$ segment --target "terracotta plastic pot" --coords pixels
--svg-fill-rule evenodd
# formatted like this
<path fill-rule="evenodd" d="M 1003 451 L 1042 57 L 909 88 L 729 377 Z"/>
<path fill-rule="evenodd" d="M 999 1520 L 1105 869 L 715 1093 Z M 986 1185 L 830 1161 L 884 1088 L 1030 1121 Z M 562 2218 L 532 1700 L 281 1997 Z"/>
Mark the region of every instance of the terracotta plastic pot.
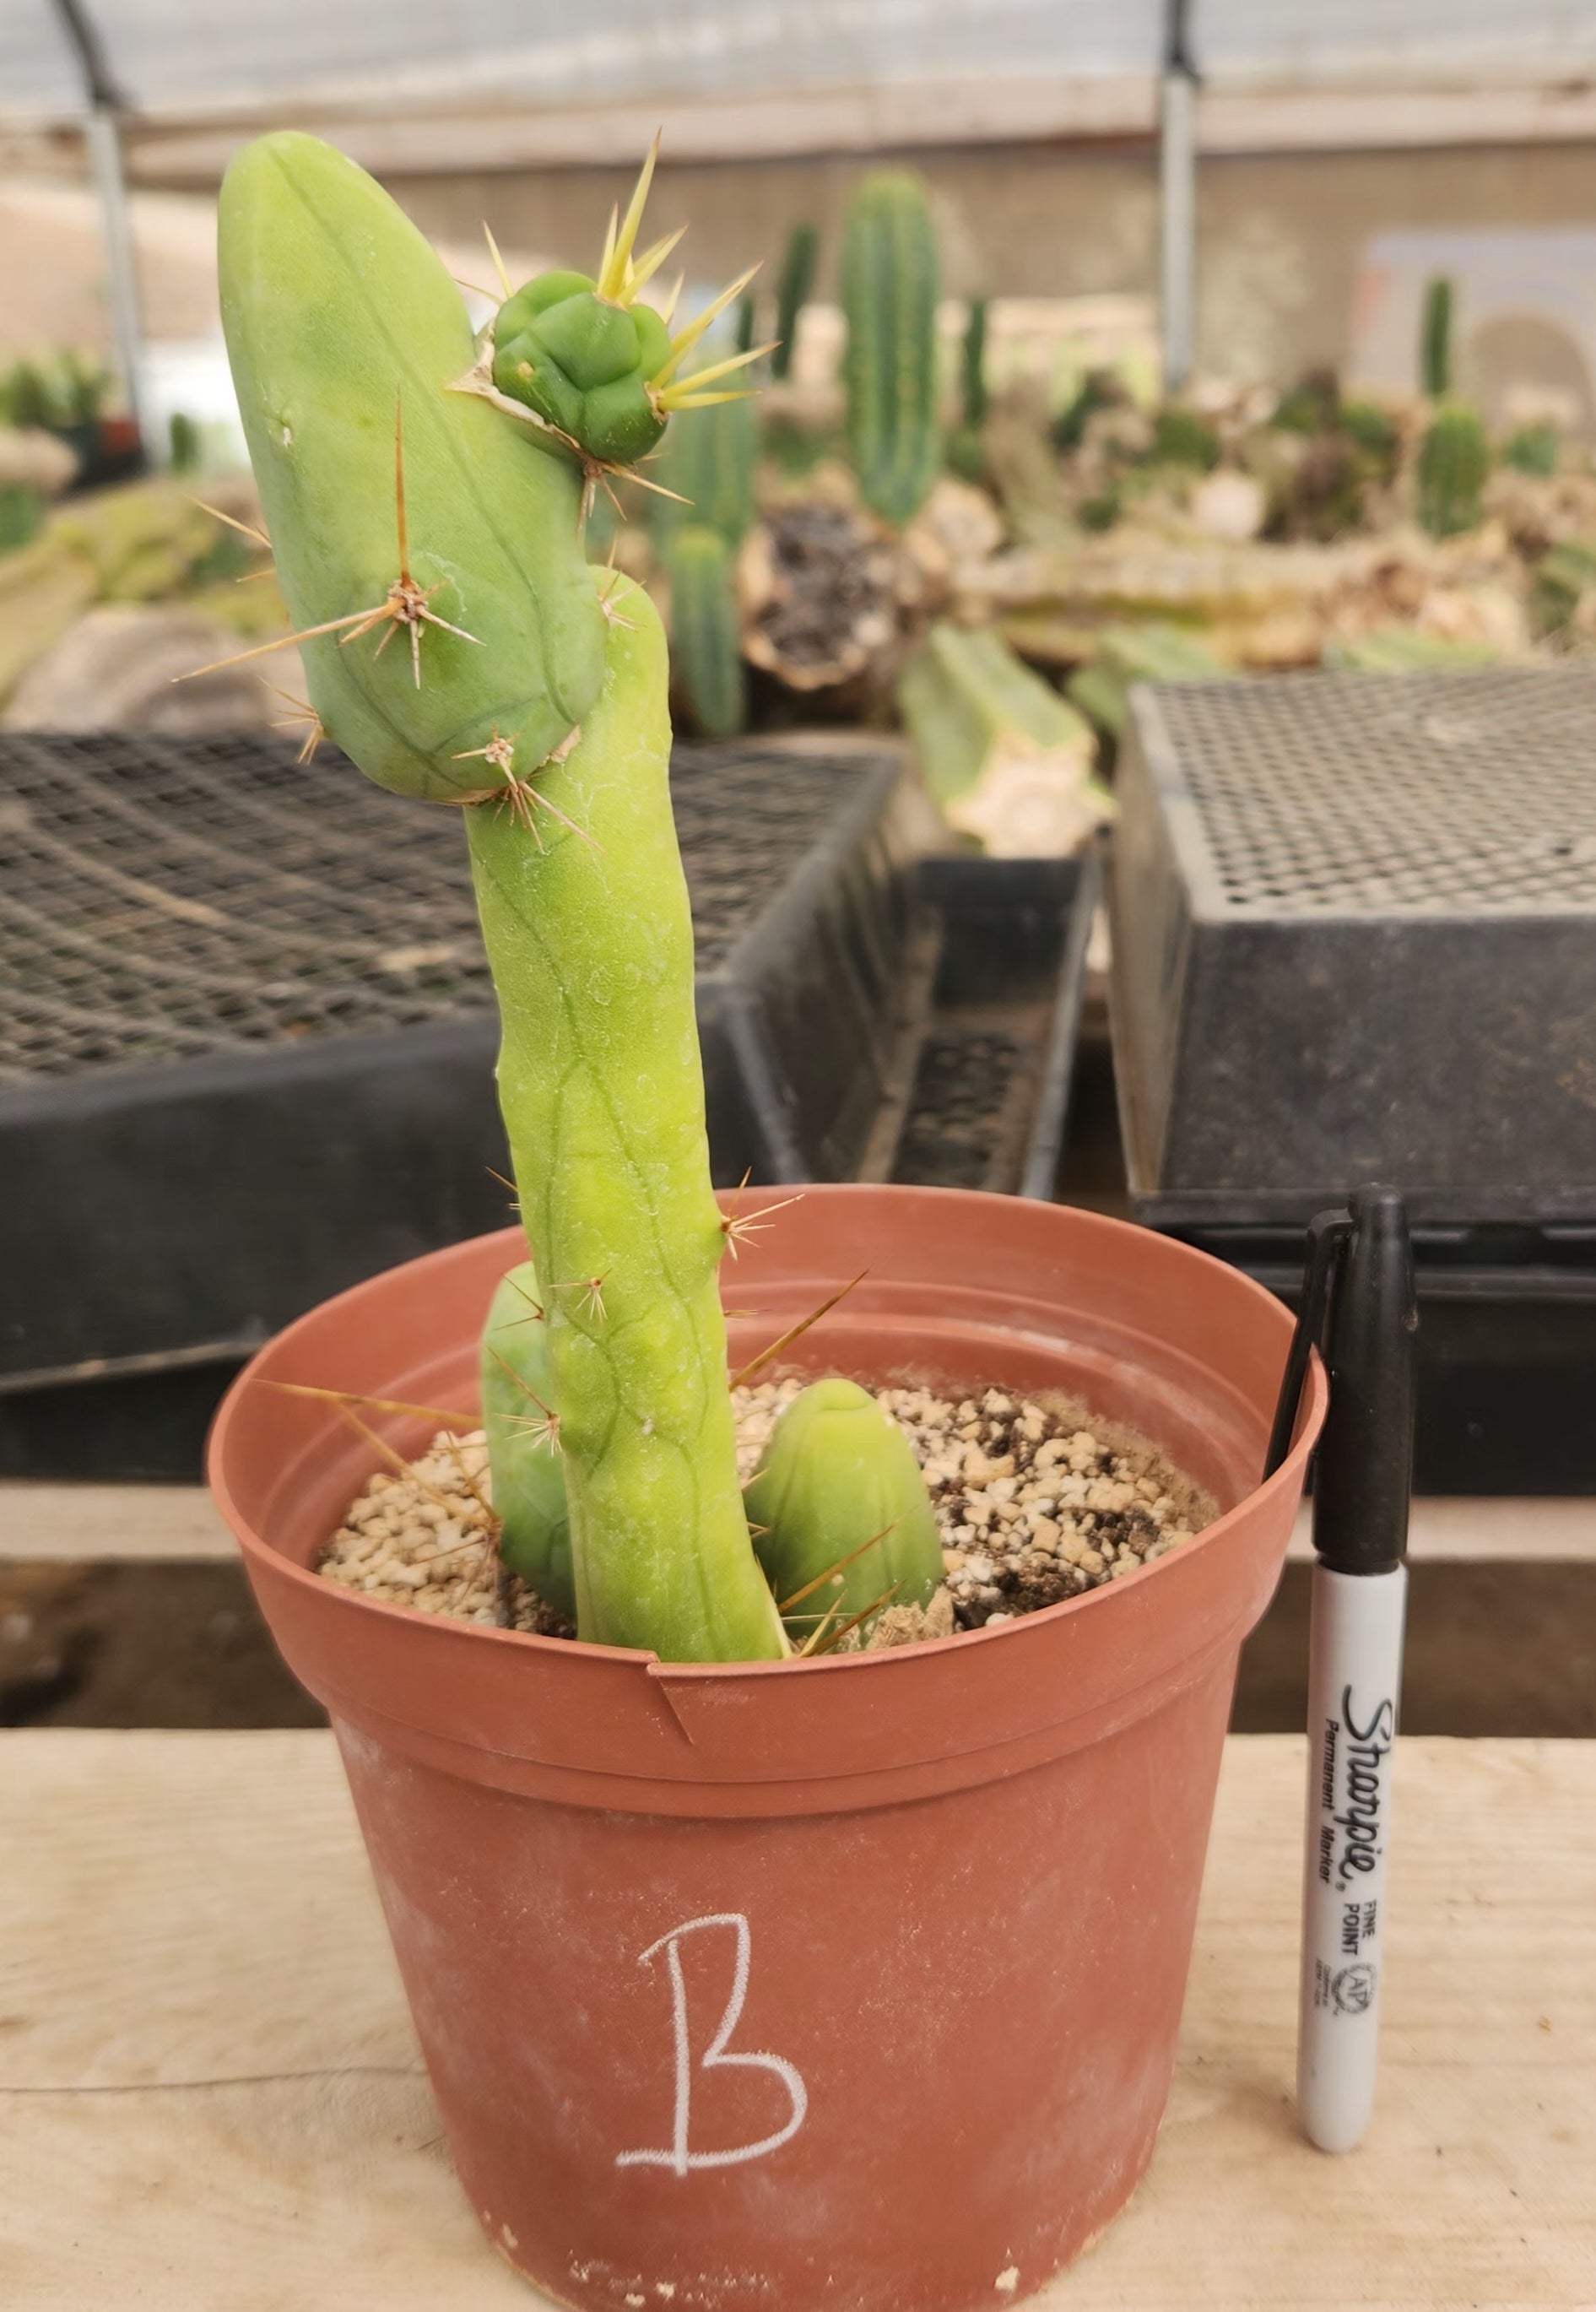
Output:
<path fill-rule="evenodd" d="M 393 1271 L 319 1309 L 270 1344 L 229 1394 L 213 1434 L 211 1478 L 283 1655 L 331 1714 L 460 2177 L 491 2238 L 517 2269 L 564 2303 L 697 2312 L 946 2312 L 1008 2302 L 1041 2284 L 1124 2205 L 1149 2159 L 1170 2081 L 1212 1803 L 1240 1646 L 1275 1587 L 1326 1392 L 1317 1367 L 1291 1458 L 1268 1484 L 1257 1484 L 1291 1327 L 1285 1309 L 1241 1274 L 1171 1240 L 1081 1212 L 965 1193 L 848 1185 L 809 1190 L 730 1271 L 734 1351 L 751 1351 L 861 1267 L 868 1279 L 802 1346 L 796 1368 L 1072 1394 L 1152 1437 L 1219 1498 L 1225 1513 L 1198 1539 L 1109 1587 L 1039 1614 L 934 1645 L 803 1663 L 697 1667 L 429 1617 L 364 1600 L 307 1571 L 372 1459 L 330 1407 L 254 1386 L 269 1376 L 467 1410 L 474 1405 L 475 1337 L 515 1235 L 475 1240 Z M 415 1449 L 431 1423 L 368 1414 L 400 1449 Z"/>

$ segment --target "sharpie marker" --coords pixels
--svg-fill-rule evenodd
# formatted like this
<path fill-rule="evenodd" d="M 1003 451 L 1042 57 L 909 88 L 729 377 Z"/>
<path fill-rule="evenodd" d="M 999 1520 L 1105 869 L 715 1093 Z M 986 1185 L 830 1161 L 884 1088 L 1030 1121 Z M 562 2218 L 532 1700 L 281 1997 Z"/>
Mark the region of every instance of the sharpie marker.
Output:
<path fill-rule="evenodd" d="M 1311 2142 L 1328 2152 L 1347 2151 L 1360 2141 L 1371 2116 L 1375 2086 L 1393 1755 L 1397 1734 L 1407 1585 L 1405 1554 L 1411 1486 L 1415 1306 L 1411 1250 L 1401 1198 L 1390 1189 L 1364 1187 L 1351 1200 L 1350 1212 L 1315 1223 L 1322 1286 L 1330 1286 L 1329 1406 L 1316 1463 L 1308 1722 L 1309 1745 L 1297 2090 L 1302 2124 Z"/>

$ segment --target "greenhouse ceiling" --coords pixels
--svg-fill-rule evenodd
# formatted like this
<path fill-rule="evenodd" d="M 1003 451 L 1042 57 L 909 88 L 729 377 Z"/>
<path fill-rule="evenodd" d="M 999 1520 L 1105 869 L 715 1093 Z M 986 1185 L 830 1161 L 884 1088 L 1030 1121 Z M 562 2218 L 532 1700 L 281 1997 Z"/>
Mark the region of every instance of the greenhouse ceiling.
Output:
<path fill-rule="evenodd" d="M 1165 9 L 1156 0 L 611 0 L 586 13 L 538 0 L 387 0 L 373 8 L 293 0 L 252 8 L 234 0 L 83 0 L 120 99 L 136 173 L 175 181 L 212 177 L 241 135 L 267 120 L 329 127 L 373 166 L 449 171 L 568 163 L 642 149 L 662 122 L 679 159 L 1004 138 L 1145 135 L 1153 125 Z M 1596 134 L 1596 6 L 1574 0 L 1191 0 L 1191 46 L 1204 79 L 1200 141 L 1209 150 L 1333 144 L 1429 144 Z M 85 101 L 57 0 L 7 0 L 0 13 L 0 127 L 12 152 L 70 133 Z"/>

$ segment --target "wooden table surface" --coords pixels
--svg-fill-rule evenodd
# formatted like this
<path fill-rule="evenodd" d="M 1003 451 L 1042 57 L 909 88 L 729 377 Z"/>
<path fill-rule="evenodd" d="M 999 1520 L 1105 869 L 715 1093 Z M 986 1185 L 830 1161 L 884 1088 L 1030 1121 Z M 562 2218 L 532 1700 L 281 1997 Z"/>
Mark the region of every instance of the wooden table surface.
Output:
<path fill-rule="evenodd" d="M 50 1730 L 0 1735 L 0 2306 L 17 2312 L 521 2312 L 540 2301 L 495 2261 L 456 2189 L 329 1735 Z M 1271 2312 L 1596 2307 L 1596 1743 L 1408 1740 L 1399 1748 L 1381 2094 L 1373 2131 L 1358 2153 L 1328 2160 L 1297 2137 L 1291 2100 L 1302 1744 L 1295 1737 L 1239 1737 L 1230 1741 L 1174 2093 L 1152 2169 L 1130 2210 L 1078 2264 L 1033 2301 L 1053 2312 Z"/>

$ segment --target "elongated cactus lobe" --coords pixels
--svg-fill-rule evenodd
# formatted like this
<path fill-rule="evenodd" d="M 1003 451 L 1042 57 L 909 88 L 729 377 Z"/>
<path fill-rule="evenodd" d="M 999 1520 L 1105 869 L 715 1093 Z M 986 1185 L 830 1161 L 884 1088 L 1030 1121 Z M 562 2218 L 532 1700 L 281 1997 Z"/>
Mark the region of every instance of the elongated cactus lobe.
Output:
<path fill-rule="evenodd" d="M 913 519 L 934 485 L 940 461 L 936 320 L 940 271 L 935 238 L 921 183 L 908 172 L 883 171 L 866 178 L 848 211 L 842 254 L 841 296 L 848 327 L 845 363 L 849 448 L 864 502 L 885 520 L 899 526 Z"/>
<path fill-rule="evenodd" d="M 616 582 L 606 683 L 573 753 L 537 779 L 546 807 L 530 828 L 509 807 L 487 805 L 467 814 L 479 912 L 504 1012 L 499 1090 L 548 1322 L 560 1451 L 566 1481 L 579 1635 L 680 1660 L 767 1658 L 783 1650 L 780 1623 L 751 1550 L 738 1482 L 717 1271 L 726 1239 L 711 1188 L 695 1012 L 692 923 L 669 805 L 665 641 L 657 614 L 641 591 Z"/>
<path fill-rule="evenodd" d="M 493 1505 L 499 1526 L 500 1561 L 548 1604 L 573 1620 L 576 1610 L 571 1561 L 568 1505 L 555 1405 L 556 1388 L 547 1319 L 534 1265 L 528 1261 L 508 1273 L 496 1290 L 482 1338 L 480 1356 L 481 1404 L 488 1443 Z"/>
<path fill-rule="evenodd" d="M 575 546 L 582 485 L 575 462 L 541 449 L 478 398 L 449 390 L 474 361 L 474 342 L 459 291 L 434 251 L 382 189 L 345 156 L 308 136 L 282 133 L 249 144 L 230 166 L 219 200 L 219 259 L 223 315 L 239 404 L 285 600 L 298 627 L 335 626 L 301 644 L 311 700 L 328 733 L 379 784 L 400 793 L 448 801 L 501 784 L 512 769 L 541 762 L 583 719 L 603 678 L 603 620 Z M 381 609 L 407 567 L 424 602 L 408 633 Z M 406 551 L 399 545 L 395 428 L 402 428 Z M 501 733 L 513 740 L 506 764 L 478 753 Z M 364 632 L 359 613 L 380 613 Z"/>
<path fill-rule="evenodd" d="M 640 593 L 606 604 L 614 574 L 589 571 L 580 538 L 581 461 L 457 382 L 476 363 L 457 293 L 425 245 L 372 180 L 311 139 L 267 138 L 235 161 L 222 203 L 222 260 L 232 360 L 285 587 L 300 615 L 333 630 L 305 637 L 313 695 L 330 733 L 378 783 L 461 802 L 502 1021 L 501 1098 L 546 1319 L 553 1394 L 545 1433 L 561 1448 L 579 1634 L 685 1660 L 776 1657 L 786 1642 L 751 1548 L 737 1478 L 716 1270 L 724 1239 L 710 1182 L 694 1009 L 692 933 L 667 793 L 666 660 L 658 619 Z M 395 402 L 403 407 L 408 545 L 395 534 Z M 437 624 L 382 608 L 397 564 Z"/>
<path fill-rule="evenodd" d="M 921 1471 L 905 1435 L 863 1388 L 835 1377 L 811 1385 L 787 1407 L 745 1492 L 759 1532 L 756 1546 L 795 1642 L 802 1643 L 886 1603 L 927 1606 L 943 1579 L 943 1562 L 934 1514 Z"/>
<path fill-rule="evenodd" d="M 666 555 L 665 567 L 670 585 L 670 629 L 672 687 L 696 729 L 706 737 L 719 739 L 732 737 L 746 726 L 747 697 L 732 553 L 725 539 L 709 528 L 690 524 L 676 531 Z"/>

